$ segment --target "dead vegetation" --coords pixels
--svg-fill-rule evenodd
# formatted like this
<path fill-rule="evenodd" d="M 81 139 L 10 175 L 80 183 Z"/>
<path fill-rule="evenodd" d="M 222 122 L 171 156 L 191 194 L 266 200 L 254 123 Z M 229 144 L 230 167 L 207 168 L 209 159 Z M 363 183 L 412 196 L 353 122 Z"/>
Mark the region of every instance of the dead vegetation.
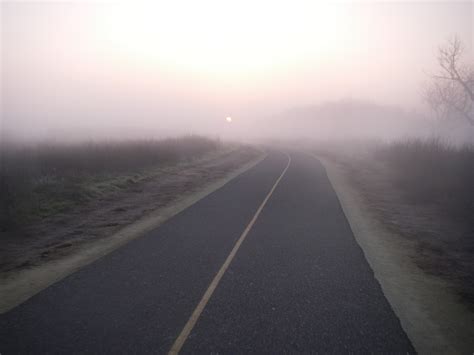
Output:
<path fill-rule="evenodd" d="M 416 242 L 416 263 L 426 272 L 442 277 L 451 283 L 454 289 L 468 305 L 474 307 L 474 218 L 474 190 L 472 186 L 474 179 L 474 146 L 455 147 L 444 143 L 438 139 L 421 140 L 415 139 L 386 144 L 374 142 L 367 144 L 358 143 L 351 145 L 324 147 L 317 148 L 318 153 L 338 163 L 365 200 L 375 217 L 395 233 Z"/>
<path fill-rule="evenodd" d="M 385 163 L 390 170 L 388 176 L 393 184 L 400 189 L 407 201 L 415 205 L 437 205 L 444 216 L 474 231 L 474 190 L 473 186 L 474 178 L 474 146 L 457 147 L 442 143 L 438 138 L 429 140 L 410 140 L 379 147 L 375 152 L 375 158 Z"/>
<path fill-rule="evenodd" d="M 131 188 L 148 175 L 151 169 L 190 160 L 219 149 L 223 145 L 218 141 L 196 136 L 162 140 L 69 144 L 44 144 L 36 146 L 3 146 L 1 153 L 0 192 L 2 197 L 0 201 L 0 231 L 17 230 L 48 217 L 61 213 L 65 213 L 70 209 L 94 199 L 103 198 L 127 188 Z"/>

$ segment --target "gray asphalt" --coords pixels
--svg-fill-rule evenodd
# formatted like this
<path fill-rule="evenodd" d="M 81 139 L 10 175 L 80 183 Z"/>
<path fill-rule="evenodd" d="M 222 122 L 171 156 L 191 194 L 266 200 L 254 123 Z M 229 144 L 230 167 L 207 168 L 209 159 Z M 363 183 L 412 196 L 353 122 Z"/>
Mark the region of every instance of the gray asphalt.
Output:
<path fill-rule="evenodd" d="M 415 353 L 413 348 L 385 297 L 352 233 L 322 165 L 315 159 L 300 153 L 292 153 L 291 165 L 240 248 L 183 347 L 181 353 Z M 53 285 L 11 311 L 0 316 L 0 354 L 35 353 L 167 353 L 212 280 L 261 203 L 287 164 L 287 155 L 272 151 L 264 161 L 168 221 L 158 228 Z"/>

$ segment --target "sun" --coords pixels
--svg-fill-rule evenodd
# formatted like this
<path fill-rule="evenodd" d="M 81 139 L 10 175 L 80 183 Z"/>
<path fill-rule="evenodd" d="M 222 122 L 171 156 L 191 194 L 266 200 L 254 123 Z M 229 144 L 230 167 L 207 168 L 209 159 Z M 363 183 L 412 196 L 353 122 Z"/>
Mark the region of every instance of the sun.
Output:
<path fill-rule="evenodd" d="M 232 122 L 232 117 L 228 116 L 227 115 L 226 120 L 229 124 L 230 123 Z"/>

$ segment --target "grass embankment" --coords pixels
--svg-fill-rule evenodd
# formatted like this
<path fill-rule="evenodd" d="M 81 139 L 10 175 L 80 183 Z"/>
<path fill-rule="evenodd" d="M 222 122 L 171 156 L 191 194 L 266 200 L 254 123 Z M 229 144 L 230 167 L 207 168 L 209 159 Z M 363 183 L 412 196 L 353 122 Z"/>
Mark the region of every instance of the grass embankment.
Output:
<path fill-rule="evenodd" d="M 7 146 L 2 148 L 1 156 L 0 189 L 0 232 L 16 231 L 45 218 L 64 213 L 73 208 L 85 204 L 89 201 L 106 197 L 130 188 L 150 175 L 157 168 L 195 159 L 222 147 L 219 141 L 196 136 L 189 136 L 181 138 L 160 140 L 71 144 L 46 144 L 30 147 Z"/>

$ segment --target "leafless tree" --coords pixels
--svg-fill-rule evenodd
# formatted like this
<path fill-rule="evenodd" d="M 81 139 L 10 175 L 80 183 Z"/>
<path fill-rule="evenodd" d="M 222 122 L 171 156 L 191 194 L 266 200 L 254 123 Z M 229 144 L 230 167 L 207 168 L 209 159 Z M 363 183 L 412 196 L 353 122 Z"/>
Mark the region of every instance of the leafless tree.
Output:
<path fill-rule="evenodd" d="M 462 62 L 463 56 L 463 46 L 461 41 L 456 35 L 438 49 L 438 54 L 439 72 L 432 76 L 430 83 L 425 89 L 424 96 L 425 100 L 437 115 L 439 117 L 444 118 L 457 116 L 465 119 L 469 124 L 474 125 L 474 66 L 471 64 L 466 64 Z"/>

